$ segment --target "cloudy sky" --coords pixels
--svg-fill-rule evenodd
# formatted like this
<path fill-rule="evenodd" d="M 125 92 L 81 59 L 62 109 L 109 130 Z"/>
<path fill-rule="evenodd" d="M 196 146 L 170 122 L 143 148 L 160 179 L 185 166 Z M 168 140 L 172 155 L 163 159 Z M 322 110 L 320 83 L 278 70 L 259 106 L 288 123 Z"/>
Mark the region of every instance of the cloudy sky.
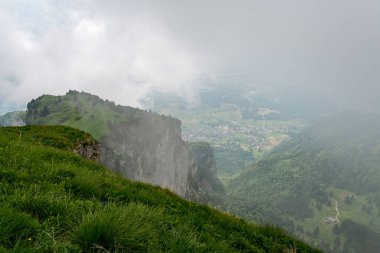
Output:
<path fill-rule="evenodd" d="M 380 0 L 260 0 L 150 0 L 0 0 L 0 114 L 8 110 L 23 108 L 28 101 L 42 94 L 64 94 L 70 89 L 90 92 L 124 105 L 138 105 L 141 98 L 152 90 L 182 94 L 191 101 L 196 95 L 196 87 L 206 80 L 217 82 L 226 75 L 238 75 L 254 86 L 271 84 L 305 88 L 322 92 L 343 104 L 369 110 L 377 110 L 380 104 Z"/>

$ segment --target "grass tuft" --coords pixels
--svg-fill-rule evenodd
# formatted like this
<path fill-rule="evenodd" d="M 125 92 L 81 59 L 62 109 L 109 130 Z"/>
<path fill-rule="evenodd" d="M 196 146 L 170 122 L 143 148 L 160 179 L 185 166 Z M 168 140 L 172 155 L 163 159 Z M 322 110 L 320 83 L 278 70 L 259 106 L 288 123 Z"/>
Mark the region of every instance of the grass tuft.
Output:
<path fill-rule="evenodd" d="M 154 240 L 157 234 L 155 230 L 156 224 L 154 224 L 157 220 L 157 216 L 160 212 L 152 209 L 140 204 L 130 204 L 122 207 L 112 206 L 107 206 L 92 213 L 86 214 L 73 230 L 72 237 L 74 242 L 81 246 L 84 251 L 95 251 L 98 249 L 103 249 L 107 251 L 134 252 L 147 252 L 150 240 Z"/>
<path fill-rule="evenodd" d="M 18 211 L 8 205 L 0 206 L 0 244 L 6 247 L 10 247 L 16 244 L 20 240 L 27 240 L 32 241 L 35 237 L 39 228 L 40 228 L 38 221 L 31 217 L 29 214 Z"/>

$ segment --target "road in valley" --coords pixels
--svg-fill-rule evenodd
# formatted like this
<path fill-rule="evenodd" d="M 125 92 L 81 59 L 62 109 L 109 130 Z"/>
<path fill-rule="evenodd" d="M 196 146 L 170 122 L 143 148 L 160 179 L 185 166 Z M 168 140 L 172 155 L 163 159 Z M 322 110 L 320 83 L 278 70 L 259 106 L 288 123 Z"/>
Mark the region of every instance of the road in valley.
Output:
<path fill-rule="evenodd" d="M 338 204 L 337 200 L 331 197 L 328 198 L 332 199 L 335 203 L 335 208 L 336 212 L 335 221 L 338 223 L 340 223 L 339 219 L 340 213 L 339 214 Z"/>

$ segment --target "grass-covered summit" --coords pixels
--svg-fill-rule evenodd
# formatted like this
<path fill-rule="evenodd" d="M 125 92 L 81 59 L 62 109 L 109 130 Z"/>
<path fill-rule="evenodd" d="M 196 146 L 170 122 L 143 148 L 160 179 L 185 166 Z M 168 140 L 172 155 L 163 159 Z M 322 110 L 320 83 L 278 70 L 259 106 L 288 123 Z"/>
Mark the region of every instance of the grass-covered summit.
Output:
<path fill-rule="evenodd" d="M 142 110 L 128 106 L 117 105 L 113 102 L 101 99 L 100 97 L 88 93 L 71 90 L 62 96 L 43 95 L 29 102 L 27 106 L 26 121 L 26 125 L 64 125 L 77 128 L 90 133 L 95 139 L 99 140 L 110 134 L 110 126 L 117 123 L 127 122 L 131 124 L 136 124 L 140 121 L 148 118 L 157 120 L 161 118 L 167 120 L 168 125 L 177 119 L 155 114 Z"/>
<path fill-rule="evenodd" d="M 78 147 L 94 143 L 90 135 L 84 132 L 63 126 L 0 127 L 0 252 L 295 252 L 318 252 L 305 244 L 287 235 L 278 228 L 256 225 L 226 214 L 219 212 L 212 208 L 183 200 L 167 190 L 141 183 L 135 183 L 125 179 L 93 161 L 86 159 L 75 153 Z"/>

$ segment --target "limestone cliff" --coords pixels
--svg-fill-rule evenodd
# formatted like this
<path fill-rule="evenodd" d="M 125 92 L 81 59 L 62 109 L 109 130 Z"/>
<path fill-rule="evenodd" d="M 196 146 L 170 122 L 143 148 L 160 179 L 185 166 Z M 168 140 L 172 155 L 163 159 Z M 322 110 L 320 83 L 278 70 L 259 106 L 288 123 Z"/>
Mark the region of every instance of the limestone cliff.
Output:
<path fill-rule="evenodd" d="M 177 119 L 162 117 L 149 117 L 134 121 L 124 122 L 120 122 L 109 124 L 110 133 L 100 139 L 104 147 L 101 157 L 101 162 L 107 166 L 117 171 L 121 174 L 129 178 L 143 182 L 147 182 L 167 188 L 184 197 L 189 190 L 189 182 L 188 178 L 192 167 L 190 154 L 188 146 L 181 138 L 181 130 L 180 123 Z"/>

